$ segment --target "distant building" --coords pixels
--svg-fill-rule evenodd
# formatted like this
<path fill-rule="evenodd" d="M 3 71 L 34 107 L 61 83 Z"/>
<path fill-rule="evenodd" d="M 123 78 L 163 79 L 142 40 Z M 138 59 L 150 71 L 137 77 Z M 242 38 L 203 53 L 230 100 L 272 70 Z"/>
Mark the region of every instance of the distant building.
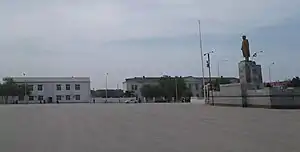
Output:
<path fill-rule="evenodd" d="M 90 89 L 90 78 L 88 77 L 12 77 L 13 80 L 18 84 L 26 84 L 31 92 L 31 94 L 28 98 L 29 103 L 30 102 L 39 102 L 40 100 L 44 100 L 47 102 L 56 102 L 57 100 L 60 102 L 90 102 L 91 98 Z M 19 97 L 20 101 L 24 100 L 24 97 Z"/>
<path fill-rule="evenodd" d="M 274 82 L 271 82 L 265 83 L 265 86 L 274 87 L 287 87 L 291 85 L 291 81 L 278 81 Z"/>
<path fill-rule="evenodd" d="M 135 77 L 133 78 L 129 78 L 125 79 L 124 86 L 124 90 L 127 91 L 132 91 L 136 97 L 142 97 L 140 89 L 145 85 L 158 85 L 161 77 Z M 189 88 L 191 92 L 193 97 L 199 97 L 203 96 L 202 91 L 202 84 L 203 79 L 202 77 L 198 77 L 186 76 L 188 77 L 183 77 L 183 78 L 185 81 L 187 88 Z M 222 78 L 228 80 L 232 83 L 236 83 L 239 82 L 239 79 L 232 77 L 224 77 Z M 207 77 L 204 78 L 205 82 L 205 83 L 209 82 L 209 78 Z M 215 80 L 220 77 L 212 77 L 212 81 L 216 81 Z"/>
<path fill-rule="evenodd" d="M 119 89 L 112 89 L 104 90 L 106 89 L 102 89 L 93 91 L 92 90 L 93 94 L 92 92 L 93 97 L 98 97 L 105 98 L 106 96 L 106 91 L 107 93 L 107 97 L 110 98 L 114 98 L 123 97 L 124 95 L 124 94 L 123 90 Z"/>

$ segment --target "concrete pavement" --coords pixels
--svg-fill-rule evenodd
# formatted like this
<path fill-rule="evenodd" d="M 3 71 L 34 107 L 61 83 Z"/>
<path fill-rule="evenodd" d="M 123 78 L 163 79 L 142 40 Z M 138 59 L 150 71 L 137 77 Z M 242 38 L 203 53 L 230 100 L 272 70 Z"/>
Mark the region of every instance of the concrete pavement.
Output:
<path fill-rule="evenodd" d="M 215 107 L 199 104 L 62 104 L 54 105 L 4 105 L 0 107 L 0 151 L 7 152 L 96 152 L 173 152 L 216 152 L 285 152 L 300 151 L 299 143 L 300 135 L 299 131 L 300 125 L 300 110 L 281 110 L 231 107 Z"/>

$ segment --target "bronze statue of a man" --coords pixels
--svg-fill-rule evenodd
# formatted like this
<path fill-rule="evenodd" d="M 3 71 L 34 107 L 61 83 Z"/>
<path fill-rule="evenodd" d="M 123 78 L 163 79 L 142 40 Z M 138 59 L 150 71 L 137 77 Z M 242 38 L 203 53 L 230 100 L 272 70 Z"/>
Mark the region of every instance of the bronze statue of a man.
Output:
<path fill-rule="evenodd" d="M 241 48 L 243 55 L 244 56 L 246 61 L 249 61 L 250 53 L 249 44 L 248 40 L 245 35 L 243 36 L 242 37 L 243 41 L 242 42 L 242 47 Z"/>

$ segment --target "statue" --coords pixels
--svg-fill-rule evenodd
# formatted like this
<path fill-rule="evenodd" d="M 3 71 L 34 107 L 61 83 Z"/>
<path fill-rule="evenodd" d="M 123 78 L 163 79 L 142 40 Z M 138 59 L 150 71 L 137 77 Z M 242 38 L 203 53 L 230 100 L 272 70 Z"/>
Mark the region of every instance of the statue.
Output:
<path fill-rule="evenodd" d="M 241 49 L 244 57 L 245 59 L 245 61 L 249 61 L 250 53 L 249 44 L 248 40 L 245 35 L 243 37 L 242 35 L 243 42 L 242 40 L 242 45 Z"/>

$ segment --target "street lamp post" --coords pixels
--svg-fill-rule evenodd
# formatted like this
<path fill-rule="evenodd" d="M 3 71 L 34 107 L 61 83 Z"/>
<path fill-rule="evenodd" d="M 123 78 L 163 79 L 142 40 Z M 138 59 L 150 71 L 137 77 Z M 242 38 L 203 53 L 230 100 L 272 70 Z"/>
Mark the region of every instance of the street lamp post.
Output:
<path fill-rule="evenodd" d="M 93 88 L 93 92 L 92 96 L 93 100 L 92 98 L 94 104 L 95 102 L 95 97 L 96 95 L 95 88 Z"/>
<path fill-rule="evenodd" d="M 24 102 L 26 103 L 27 90 L 26 81 L 26 77 L 24 80 Z M 24 71 L 22 74 L 25 78 L 26 74 Z"/>
<path fill-rule="evenodd" d="M 218 74 L 218 77 L 220 77 L 220 62 L 224 61 L 225 62 L 229 60 L 225 59 L 223 60 L 219 60 L 217 64 L 217 68 L 218 72 L 217 70 Z"/>
<path fill-rule="evenodd" d="M 119 84 L 117 84 L 117 88 L 118 96 L 119 104 L 121 102 L 120 99 L 121 96 L 119 94 L 120 89 L 119 88 Z"/>
<path fill-rule="evenodd" d="M 207 62 L 207 66 L 209 71 L 209 83 L 210 81 L 208 92 L 209 94 L 210 88 L 212 90 L 211 97 L 212 101 L 212 105 L 214 105 L 213 93 L 212 86 L 211 71 L 210 55 L 210 54 L 214 53 L 214 51 L 210 51 L 212 52 L 205 53 L 204 56 L 208 55 L 207 56 L 208 58 Z"/>
<path fill-rule="evenodd" d="M 269 82 L 271 83 L 272 82 L 271 75 L 271 68 L 273 64 L 274 66 L 275 62 L 273 62 L 269 65 L 268 69 L 269 75 Z"/>
<path fill-rule="evenodd" d="M 175 92 L 176 90 L 175 95 L 175 103 L 178 99 L 178 90 L 177 77 L 175 77 Z"/>
<path fill-rule="evenodd" d="M 107 91 L 108 91 L 107 87 L 108 83 L 108 73 L 106 73 L 106 91 L 105 89 L 106 98 L 105 102 L 107 102 L 108 95 Z"/>
<path fill-rule="evenodd" d="M 260 52 L 254 52 L 252 56 L 252 60 L 254 60 L 255 56 L 256 58 L 258 54 L 263 53 L 263 51 L 258 51 Z"/>
<path fill-rule="evenodd" d="M 204 61 L 203 57 L 204 53 L 203 55 L 202 39 L 201 24 L 200 20 L 198 20 L 199 30 L 199 44 L 201 55 L 201 59 L 202 73 L 202 82 L 203 96 L 205 101 L 205 95 L 204 88 L 205 84 L 204 71 Z"/>

